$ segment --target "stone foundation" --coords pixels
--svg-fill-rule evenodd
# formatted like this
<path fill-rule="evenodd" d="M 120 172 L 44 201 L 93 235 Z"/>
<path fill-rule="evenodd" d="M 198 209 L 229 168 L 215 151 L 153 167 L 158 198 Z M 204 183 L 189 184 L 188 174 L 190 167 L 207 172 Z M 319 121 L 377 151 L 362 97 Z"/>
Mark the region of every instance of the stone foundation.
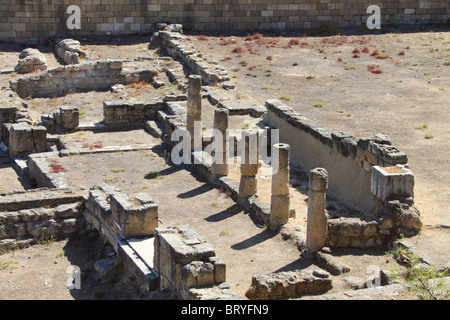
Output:
<path fill-rule="evenodd" d="M 245 294 L 248 299 L 255 300 L 264 300 L 290 298 L 307 294 L 314 294 L 326 292 L 332 288 L 332 279 L 329 273 L 324 270 L 309 272 L 296 271 L 274 273 L 263 276 L 253 276 L 251 285 Z"/>
<path fill-rule="evenodd" d="M 79 64 L 62 66 L 47 70 L 40 74 L 34 75 L 29 75 L 11 80 L 10 83 L 11 89 L 17 93 L 21 98 L 32 97 L 44 97 L 61 96 L 73 92 L 82 92 L 94 90 L 107 89 L 116 84 L 126 84 L 142 82 L 142 81 L 151 82 L 157 71 L 153 69 L 132 71 L 123 68 L 123 61 L 105 60 L 99 60 L 91 62 L 83 62 Z"/>
<path fill-rule="evenodd" d="M 154 245 L 155 249 L 154 262 L 155 271 L 160 275 L 160 285 L 161 289 L 168 289 L 176 293 L 181 299 L 189 299 L 190 295 L 190 289 L 200 287 L 211 287 L 226 281 L 226 266 L 220 259 L 215 256 L 215 250 L 205 239 L 201 237 L 192 229 L 188 225 L 157 229 Z"/>
<path fill-rule="evenodd" d="M 130 1 L 132 0 L 82 2 L 77 3 L 81 12 L 80 29 L 69 30 L 65 24 L 70 15 L 66 13 L 68 6 L 75 4 L 68 0 L 58 2 L 47 0 L 29 0 L 25 2 L 18 0 L 1 0 L 0 5 L 5 14 L 0 29 L 0 40 L 23 42 L 65 35 L 76 37 L 119 35 L 125 35 L 150 32 L 155 24 L 162 22 L 181 24 L 190 29 L 206 31 L 246 31 L 251 32 L 263 30 L 298 30 L 315 28 L 332 25 L 342 27 L 355 27 L 364 26 L 369 16 L 367 12 L 368 3 L 358 0 L 350 0 L 343 2 L 323 1 L 291 0 L 280 3 L 274 0 L 260 1 L 235 1 L 231 2 L 205 1 L 191 1 L 177 0 L 160 2 L 156 1 Z M 420 24 L 432 22 L 444 23 L 450 20 L 450 10 L 448 0 L 435 0 L 399 2 L 383 0 L 373 3 L 380 7 L 382 24 Z"/>

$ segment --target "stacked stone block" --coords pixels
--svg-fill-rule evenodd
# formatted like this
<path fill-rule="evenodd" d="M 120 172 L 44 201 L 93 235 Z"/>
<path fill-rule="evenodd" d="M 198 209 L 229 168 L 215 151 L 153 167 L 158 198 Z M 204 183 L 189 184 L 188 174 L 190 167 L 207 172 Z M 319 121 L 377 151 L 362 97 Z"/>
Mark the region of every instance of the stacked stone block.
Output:
<path fill-rule="evenodd" d="M 160 289 L 168 289 L 177 294 L 181 299 L 189 299 L 189 290 L 192 288 L 213 286 L 225 282 L 226 278 L 226 265 L 220 259 L 216 257 L 214 248 L 203 238 L 196 233 L 191 227 L 187 225 L 176 227 L 161 228 L 156 230 L 154 245 L 154 271 L 160 275 Z"/>
<path fill-rule="evenodd" d="M 227 109 L 219 108 L 215 110 L 214 123 L 214 129 L 221 133 L 222 137 L 222 141 L 220 142 L 222 146 L 221 150 L 215 150 L 215 154 L 211 155 L 217 160 L 212 163 L 211 171 L 213 178 L 221 176 L 227 176 L 229 171 L 227 160 L 227 134 L 229 118 L 229 112 Z"/>
<path fill-rule="evenodd" d="M 81 49 L 81 45 L 79 41 L 71 39 L 66 39 L 58 41 L 55 47 L 55 51 L 57 56 L 66 64 L 78 64 L 82 60 L 86 59 L 87 56 L 85 52 Z"/>
<path fill-rule="evenodd" d="M 128 238 L 153 236 L 158 225 L 158 207 L 146 193 L 138 194 L 132 199 L 125 194 L 106 184 L 102 183 L 91 188 L 86 205 L 87 210 L 84 214 L 87 222 L 93 225 L 112 246 L 117 250 L 117 237 Z"/>
<path fill-rule="evenodd" d="M 13 246 L 25 245 L 36 241 L 40 239 L 46 239 L 75 233 L 84 227 L 84 219 L 82 219 L 82 213 L 84 206 L 79 202 L 64 204 L 54 207 L 42 207 L 23 209 L 16 211 L 8 211 L 0 212 L 0 249 L 7 249 Z"/>
<path fill-rule="evenodd" d="M 0 11 L 2 15 L 0 26 L 0 40 L 23 42 L 41 38 L 56 37 L 60 32 L 75 37 L 84 37 L 96 35 L 122 35 L 150 32 L 154 25 L 162 21 L 183 25 L 189 29 L 210 30 L 250 31 L 255 30 L 293 30 L 314 28 L 329 24 L 333 24 L 343 27 L 362 26 L 370 15 L 366 12 L 368 5 L 364 0 L 349 0 L 345 2 L 294 0 L 280 2 L 273 0 L 262 1 L 258 0 L 246 1 L 242 0 L 230 2 L 206 1 L 187 1 L 181 0 L 165 1 L 151 0 L 143 2 L 128 0 L 95 0 L 78 3 L 81 13 L 80 29 L 68 30 L 65 20 L 71 16 L 65 11 L 74 2 L 67 0 L 57 2 L 49 0 L 0 0 Z M 450 6 L 447 0 L 401 1 L 391 1 L 385 0 L 375 3 L 381 7 L 382 22 L 387 24 L 402 23 L 445 22 L 450 20 Z"/>
<path fill-rule="evenodd" d="M 290 212 L 289 178 L 290 172 L 289 166 L 290 158 L 290 146 L 286 144 L 276 144 L 273 146 L 272 157 L 277 159 L 274 163 L 271 190 L 271 197 L 270 220 L 271 228 L 278 228 L 287 223 L 289 218 Z"/>
<path fill-rule="evenodd" d="M 166 108 L 166 104 L 162 102 L 149 102 L 136 100 L 130 101 L 125 101 L 120 100 L 116 101 L 104 101 L 103 106 L 104 122 L 108 127 L 117 129 L 124 128 L 131 128 L 135 127 L 140 128 L 144 127 L 146 121 L 156 119 L 158 111 L 160 111 Z"/>
<path fill-rule="evenodd" d="M 73 130 L 79 126 L 79 112 L 78 108 L 70 106 L 61 106 L 58 110 L 48 115 L 45 114 L 41 115 L 41 120 L 43 125 L 50 131 L 58 131 Z"/>
<path fill-rule="evenodd" d="M 239 187 L 239 195 L 241 199 L 245 199 L 251 197 L 257 193 L 257 179 L 256 177 L 258 173 L 259 165 L 258 148 L 257 144 L 258 138 L 258 132 L 255 130 L 243 130 L 240 143 L 241 149 L 241 162 L 240 169 L 241 175 Z"/>
<path fill-rule="evenodd" d="M 322 168 L 317 168 L 310 171 L 309 178 L 308 203 L 307 220 L 307 229 L 306 246 L 308 250 L 313 251 L 319 250 L 326 244 L 327 232 L 327 226 L 328 218 L 326 210 L 326 192 L 328 188 L 328 174 L 326 170 Z"/>
<path fill-rule="evenodd" d="M 41 126 L 30 126 L 28 123 L 22 122 L 12 124 L 9 133 L 9 151 L 12 157 L 20 156 L 32 153 L 39 153 L 47 151 L 47 131 L 45 127 Z"/>

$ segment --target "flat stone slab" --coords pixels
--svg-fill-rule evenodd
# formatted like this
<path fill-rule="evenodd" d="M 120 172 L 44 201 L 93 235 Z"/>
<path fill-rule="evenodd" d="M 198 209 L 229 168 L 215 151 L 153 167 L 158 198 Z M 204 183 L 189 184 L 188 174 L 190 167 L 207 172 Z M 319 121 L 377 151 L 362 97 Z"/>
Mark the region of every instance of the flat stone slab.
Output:
<path fill-rule="evenodd" d="M 153 269 L 154 246 L 154 237 L 147 237 L 143 238 L 134 238 L 126 239 L 127 243 L 150 269 Z"/>

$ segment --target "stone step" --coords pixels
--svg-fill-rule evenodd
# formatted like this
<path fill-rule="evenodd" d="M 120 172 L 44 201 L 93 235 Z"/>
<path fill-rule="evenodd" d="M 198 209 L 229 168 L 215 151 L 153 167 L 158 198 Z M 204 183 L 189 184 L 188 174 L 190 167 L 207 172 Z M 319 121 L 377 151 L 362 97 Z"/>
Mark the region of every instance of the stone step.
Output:
<path fill-rule="evenodd" d="M 43 189 L 32 190 L 21 192 L 20 193 L 4 194 L 0 195 L 0 211 L 15 211 L 34 208 L 45 207 L 54 207 L 63 204 L 73 203 L 79 201 L 83 201 L 86 196 L 86 191 L 80 190 L 66 190 L 42 188 Z"/>

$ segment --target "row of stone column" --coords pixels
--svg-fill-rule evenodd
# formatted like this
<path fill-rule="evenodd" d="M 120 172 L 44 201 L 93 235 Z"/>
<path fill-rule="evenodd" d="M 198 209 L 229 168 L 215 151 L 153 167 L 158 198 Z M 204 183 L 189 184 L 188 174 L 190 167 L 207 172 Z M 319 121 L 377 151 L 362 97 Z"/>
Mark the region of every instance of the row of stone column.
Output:
<path fill-rule="evenodd" d="M 270 228 L 277 229 L 289 221 L 290 206 L 289 179 L 290 173 L 290 148 L 288 144 L 279 143 L 273 145 L 271 151 L 273 171 L 271 189 L 270 222 Z M 317 250 L 325 245 L 327 230 L 327 218 L 325 208 L 325 196 L 328 185 L 328 172 L 324 169 L 318 168 L 310 171 L 309 181 L 307 227 L 307 250 Z M 257 193 L 257 176 L 259 168 L 258 155 L 258 134 L 256 130 L 247 130 L 243 136 L 241 157 L 239 193 L 240 198 L 247 199 Z M 194 142 L 201 144 L 202 138 L 201 127 L 201 107 L 202 103 L 201 90 L 202 81 L 201 76 L 194 75 L 189 77 L 189 82 L 187 106 L 187 129 L 191 136 L 191 145 L 194 149 Z M 214 115 L 214 129 L 219 131 L 222 135 L 222 148 L 214 151 L 213 158 L 222 161 L 213 161 L 211 170 L 213 178 L 228 175 L 227 152 L 227 133 L 229 122 L 229 111 L 224 108 L 216 108 Z"/>

